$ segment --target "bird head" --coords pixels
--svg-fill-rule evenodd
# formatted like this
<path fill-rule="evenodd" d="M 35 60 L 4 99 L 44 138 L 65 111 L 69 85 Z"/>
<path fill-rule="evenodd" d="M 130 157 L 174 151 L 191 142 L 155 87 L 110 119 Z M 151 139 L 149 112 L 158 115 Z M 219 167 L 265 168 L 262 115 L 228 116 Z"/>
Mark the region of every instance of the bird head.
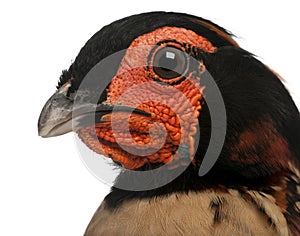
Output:
<path fill-rule="evenodd" d="M 217 85 L 226 108 L 226 113 L 219 116 L 226 116 L 226 136 L 219 158 L 212 171 L 222 178 L 228 174 L 248 178 L 255 178 L 289 170 L 294 166 L 299 166 L 299 149 L 298 145 L 300 129 L 299 113 L 289 94 L 276 74 L 269 69 L 248 52 L 240 48 L 226 30 L 207 20 L 193 16 L 175 13 L 154 12 L 127 17 L 104 27 L 91 38 L 81 50 L 73 64 L 62 74 L 55 93 L 44 106 L 39 121 L 39 134 L 43 137 L 57 136 L 74 130 L 82 141 L 92 150 L 113 160 L 127 169 L 134 170 L 152 168 L 177 161 L 176 165 L 190 165 L 197 170 L 202 161 L 209 144 L 212 131 L 211 111 L 206 102 L 210 95 L 204 82 L 207 78 L 213 80 Z M 100 63 L 100 73 L 93 73 L 93 68 Z M 93 78 L 90 83 L 83 83 L 88 76 Z M 92 122 L 87 122 L 87 117 L 92 117 Z M 77 123 L 72 129 L 72 121 Z M 113 59 L 105 62 L 108 57 Z"/>

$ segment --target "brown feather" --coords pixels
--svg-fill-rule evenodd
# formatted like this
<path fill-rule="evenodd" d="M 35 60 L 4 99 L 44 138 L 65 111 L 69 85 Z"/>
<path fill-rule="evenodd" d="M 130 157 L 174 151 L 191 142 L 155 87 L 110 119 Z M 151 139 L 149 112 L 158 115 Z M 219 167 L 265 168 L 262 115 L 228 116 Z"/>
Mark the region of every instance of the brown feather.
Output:
<path fill-rule="evenodd" d="M 148 199 L 126 201 L 120 207 L 113 210 L 106 208 L 104 201 L 96 212 L 89 225 L 84 236 L 113 235 L 196 235 L 236 235 L 292 235 L 289 229 L 285 218 L 280 208 L 276 204 L 274 198 L 270 195 L 254 191 L 245 192 L 251 197 L 251 201 L 246 200 L 238 190 L 230 189 L 228 193 L 210 190 L 199 192 L 194 192 L 175 194 Z M 262 212 L 261 208 L 265 209 Z"/>

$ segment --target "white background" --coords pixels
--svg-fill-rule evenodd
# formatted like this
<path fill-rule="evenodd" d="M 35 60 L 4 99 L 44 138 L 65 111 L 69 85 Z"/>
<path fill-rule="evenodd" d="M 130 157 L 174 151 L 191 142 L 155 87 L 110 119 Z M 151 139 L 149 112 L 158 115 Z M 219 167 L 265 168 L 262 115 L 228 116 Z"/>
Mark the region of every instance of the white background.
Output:
<path fill-rule="evenodd" d="M 37 135 L 37 120 L 43 105 L 54 91 L 58 79 L 62 70 L 68 68 L 85 42 L 99 29 L 110 22 L 129 15 L 148 11 L 159 10 L 184 12 L 208 18 L 235 33 L 241 46 L 259 56 L 259 59 L 277 71 L 286 79 L 296 101 L 300 106 L 299 71 L 299 25 L 300 19 L 297 1 L 292 4 L 285 1 L 200 1 L 127 1 L 51 1 L 30 1 L 9 1 L 0 3 L 0 42 L 1 90 L 0 94 L 1 122 L 0 135 L 1 139 L 0 190 L 0 235 L 82 235 L 90 219 L 104 197 L 110 189 L 94 178 L 83 165 L 76 150 L 73 134 L 44 140 Z"/>

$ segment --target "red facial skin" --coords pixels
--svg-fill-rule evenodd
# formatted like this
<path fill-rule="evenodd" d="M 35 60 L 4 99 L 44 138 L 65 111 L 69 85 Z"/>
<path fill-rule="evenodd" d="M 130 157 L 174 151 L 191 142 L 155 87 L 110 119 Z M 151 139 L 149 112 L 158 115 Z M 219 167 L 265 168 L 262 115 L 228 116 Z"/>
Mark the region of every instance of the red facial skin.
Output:
<path fill-rule="evenodd" d="M 191 160 L 193 158 L 196 129 L 201 109 L 201 104 L 200 102 L 203 97 L 203 87 L 200 86 L 201 74 L 206 68 L 199 62 L 199 69 L 198 73 L 188 72 L 185 79 L 181 81 L 181 77 L 174 78 L 169 80 L 163 79 L 156 74 L 151 66 L 147 66 L 150 54 L 154 47 L 161 42 L 176 39 L 176 42 L 169 42 L 160 44 L 159 48 L 167 46 L 176 47 L 184 51 L 186 50 L 180 45 L 184 44 L 199 48 L 206 52 L 211 53 L 215 52 L 216 48 L 206 39 L 189 30 L 183 28 L 169 27 L 163 27 L 152 32 L 141 36 L 134 40 L 127 51 L 121 62 L 120 66 L 107 91 L 107 103 L 112 104 L 118 104 L 140 109 L 151 114 L 151 118 L 137 114 L 131 114 L 129 118 L 125 112 L 115 112 L 113 115 L 109 114 L 102 118 L 101 122 L 91 126 L 83 128 L 77 131 L 80 138 L 88 147 L 97 153 L 104 155 L 122 164 L 123 167 L 131 170 L 139 168 L 148 163 L 168 163 L 174 159 L 174 153 L 177 151 L 179 144 L 184 144 L 188 148 Z M 144 149 L 145 144 L 149 150 L 154 149 L 160 145 L 162 146 L 158 151 L 146 156 L 135 154 Z M 170 86 L 162 85 L 154 81 L 160 81 L 171 84 Z M 165 139 L 161 135 L 163 126 L 166 131 L 166 135 Z M 115 116 L 116 128 L 112 129 L 112 120 Z M 140 86 L 133 92 L 129 91 L 134 86 Z M 152 139 L 150 138 L 149 131 L 150 126 L 151 128 Z M 127 151 L 123 150 L 120 145 L 125 146 Z M 129 124 L 129 132 L 125 132 Z M 117 134 L 118 140 L 115 139 Z M 179 154 L 176 158 L 180 158 Z"/>

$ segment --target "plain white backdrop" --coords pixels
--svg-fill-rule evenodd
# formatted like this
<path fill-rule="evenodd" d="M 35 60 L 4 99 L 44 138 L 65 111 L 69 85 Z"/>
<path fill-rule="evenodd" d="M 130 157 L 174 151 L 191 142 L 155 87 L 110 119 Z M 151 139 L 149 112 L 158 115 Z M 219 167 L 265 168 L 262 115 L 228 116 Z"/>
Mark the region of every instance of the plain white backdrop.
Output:
<path fill-rule="evenodd" d="M 300 16 L 297 1 L 290 3 L 282 1 L 187 1 L 90 1 L 32 1 L 9 1 L 0 3 L 0 35 L 1 89 L 0 95 L 1 121 L 0 135 L 1 139 L 0 190 L 0 235 L 82 235 L 94 212 L 104 197 L 109 191 L 109 187 L 103 184 L 90 174 L 81 161 L 76 149 L 73 134 L 68 134 L 57 138 L 43 139 L 37 136 L 37 123 L 40 112 L 44 104 L 54 91 L 61 71 L 68 68 L 85 42 L 96 32 L 105 25 L 120 18 L 137 13 L 160 10 L 190 13 L 209 19 L 231 31 L 238 36 L 237 41 L 242 47 L 255 54 L 264 62 L 283 76 L 299 107 L 300 103 L 299 72 L 299 28 Z"/>

